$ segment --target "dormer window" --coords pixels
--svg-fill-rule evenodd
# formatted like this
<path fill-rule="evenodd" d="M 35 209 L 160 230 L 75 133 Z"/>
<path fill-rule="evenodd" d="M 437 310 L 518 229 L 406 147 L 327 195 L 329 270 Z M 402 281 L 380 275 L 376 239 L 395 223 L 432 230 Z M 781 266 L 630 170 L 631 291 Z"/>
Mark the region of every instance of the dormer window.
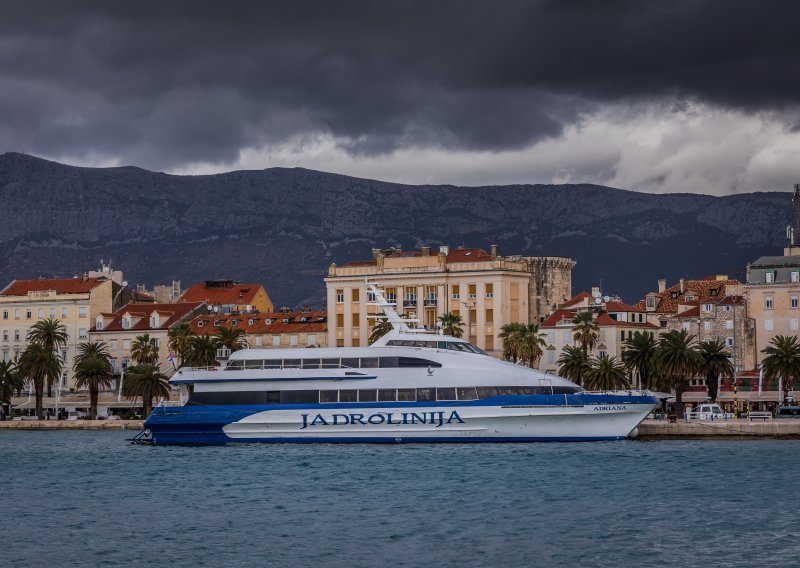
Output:
<path fill-rule="evenodd" d="M 238 320 L 234 319 L 231 319 L 230 322 L 231 327 L 236 326 L 238 324 Z"/>
<path fill-rule="evenodd" d="M 101 317 L 97 317 L 96 320 L 96 326 L 95 326 L 97 330 L 103 330 L 104 324 L 103 318 Z"/>
<path fill-rule="evenodd" d="M 306 322 L 309 320 L 304 316 L 300 318 L 300 321 L 302 322 Z"/>
<path fill-rule="evenodd" d="M 202 320 L 201 320 L 197 322 L 197 327 L 200 328 L 204 326 L 205 322 Z"/>
<path fill-rule="evenodd" d="M 248 325 L 252 325 L 251 326 L 254 324 L 254 320 L 251 318 L 252 319 L 248 319 Z"/>
<path fill-rule="evenodd" d="M 159 327 L 159 320 L 158 315 L 154 314 L 150 316 L 150 326 L 151 328 L 155 328 Z"/>
<path fill-rule="evenodd" d="M 281 321 L 283 321 L 283 323 L 288 324 L 290 322 L 289 318 L 285 318 Z"/>
<path fill-rule="evenodd" d="M 672 292 L 671 294 L 671 298 L 673 299 L 677 299 L 679 294 L 678 292 Z"/>
<path fill-rule="evenodd" d="M 266 318 L 265 320 L 265 324 L 268 325 L 272 324 L 273 322 L 271 318 Z"/>
<path fill-rule="evenodd" d="M 122 325 L 123 329 L 127 329 L 126 330 L 131 328 L 131 321 L 130 317 L 126 316 L 124 316 L 122 320 Z"/>
<path fill-rule="evenodd" d="M 219 320 L 214 320 L 213 324 L 215 328 L 216 327 L 219 327 L 221 325 L 221 321 Z"/>
<path fill-rule="evenodd" d="M 646 307 L 649 308 L 654 308 L 655 306 L 655 298 L 656 297 L 650 296 L 646 298 Z"/>

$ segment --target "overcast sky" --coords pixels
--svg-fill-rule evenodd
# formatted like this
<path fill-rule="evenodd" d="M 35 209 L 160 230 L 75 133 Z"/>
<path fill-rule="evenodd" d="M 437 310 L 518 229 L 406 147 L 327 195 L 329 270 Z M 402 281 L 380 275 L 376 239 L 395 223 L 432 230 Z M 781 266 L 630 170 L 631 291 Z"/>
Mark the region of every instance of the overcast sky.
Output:
<path fill-rule="evenodd" d="M 277 166 L 297 166 L 405 183 L 484 184 L 590 182 L 649 192 L 727 193 L 789 189 L 800 176 L 800 1 L 685 1 L 433 1 L 245 2 L 199 1 L 74 2 L 29 0 L 5 3 L 0 14 L 0 151 L 20 151 L 76 165 L 131 165 L 175 173 L 206 173 Z"/>

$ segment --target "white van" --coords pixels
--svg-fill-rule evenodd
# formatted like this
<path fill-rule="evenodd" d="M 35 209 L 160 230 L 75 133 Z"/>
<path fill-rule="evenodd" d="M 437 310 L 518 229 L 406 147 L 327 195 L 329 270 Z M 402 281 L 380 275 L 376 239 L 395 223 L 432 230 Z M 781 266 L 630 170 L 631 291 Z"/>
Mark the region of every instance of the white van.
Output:
<path fill-rule="evenodd" d="M 688 413 L 688 419 L 709 420 L 724 420 L 726 416 L 719 405 L 715 403 L 701 403 L 692 412 Z"/>

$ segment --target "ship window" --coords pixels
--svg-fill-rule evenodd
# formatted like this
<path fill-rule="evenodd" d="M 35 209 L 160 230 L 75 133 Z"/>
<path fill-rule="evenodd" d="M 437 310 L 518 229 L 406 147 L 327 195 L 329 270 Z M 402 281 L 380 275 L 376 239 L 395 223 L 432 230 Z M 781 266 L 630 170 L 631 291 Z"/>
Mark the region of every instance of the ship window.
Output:
<path fill-rule="evenodd" d="M 481 399 L 490 398 L 498 395 L 498 389 L 495 387 L 478 387 L 477 390 L 478 397 Z"/>
<path fill-rule="evenodd" d="M 229 361 L 228 365 L 226 366 L 226 370 L 241 370 L 244 368 L 243 361 L 239 360 L 235 361 Z"/>
<path fill-rule="evenodd" d="M 518 395 L 523 394 L 521 388 L 517 387 L 498 387 L 499 394 L 507 396 L 510 395 Z"/>
<path fill-rule="evenodd" d="M 280 360 L 268 360 L 264 361 L 264 368 L 267 369 L 278 369 L 282 368 L 282 361 Z"/>
<path fill-rule="evenodd" d="M 358 390 L 358 398 L 359 402 L 373 402 L 377 401 L 377 391 L 373 389 L 371 390 Z"/>
<path fill-rule="evenodd" d="M 421 388 L 417 390 L 416 396 L 418 401 L 431 401 L 435 400 L 435 388 Z"/>
<path fill-rule="evenodd" d="M 359 360 L 356 358 L 342 358 L 341 361 L 341 366 L 347 368 L 358 368 L 359 366 Z"/>
<path fill-rule="evenodd" d="M 245 368 L 248 369 L 260 369 L 263 367 L 264 361 L 262 360 L 246 360 L 245 363 Z"/>
<path fill-rule="evenodd" d="M 394 402 L 396 399 L 396 389 L 379 389 L 378 394 L 378 400 L 382 402 Z"/>
<path fill-rule="evenodd" d="M 416 390 L 412 388 L 413 389 L 398 389 L 397 396 L 397 400 L 401 402 L 408 402 L 406 401 L 414 402 L 416 398 Z"/>
<path fill-rule="evenodd" d="M 358 390 L 340 390 L 339 393 L 339 402 L 358 402 Z"/>
<path fill-rule="evenodd" d="M 302 359 L 302 369 L 319 369 L 321 366 L 321 359 Z"/>
<path fill-rule="evenodd" d="M 437 388 L 437 400 L 442 401 L 456 400 L 455 388 Z"/>
<path fill-rule="evenodd" d="M 268 404 L 280 404 L 280 391 L 267 391 L 266 402 Z"/>
<path fill-rule="evenodd" d="M 476 388 L 472 387 L 459 387 L 457 390 L 458 400 L 474 400 L 478 398 L 476 392 Z"/>
<path fill-rule="evenodd" d="M 281 404 L 300 404 L 317 403 L 319 398 L 319 391 L 315 390 L 296 390 L 292 391 L 281 391 L 280 396 L 280 400 Z"/>
<path fill-rule="evenodd" d="M 322 368 L 339 368 L 339 359 L 322 359 L 321 362 Z"/>
<path fill-rule="evenodd" d="M 362 358 L 360 368 L 379 368 L 379 358 L 375 357 L 376 358 Z"/>
<path fill-rule="evenodd" d="M 334 403 L 338 402 L 338 391 L 334 390 L 320 390 L 319 393 L 319 403 Z"/>
<path fill-rule="evenodd" d="M 284 360 L 283 361 L 283 367 L 284 369 L 289 368 L 300 368 L 301 359 L 286 359 Z"/>

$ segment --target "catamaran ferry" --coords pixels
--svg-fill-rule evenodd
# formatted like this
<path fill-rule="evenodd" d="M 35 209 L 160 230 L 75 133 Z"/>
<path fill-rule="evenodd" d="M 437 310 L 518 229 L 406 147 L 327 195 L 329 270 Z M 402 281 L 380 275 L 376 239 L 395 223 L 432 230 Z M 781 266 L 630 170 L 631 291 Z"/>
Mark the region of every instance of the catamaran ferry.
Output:
<path fill-rule="evenodd" d="M 224 366 L 205 369 L 181 368 L 169 382 L 180 387 L 180 401 L 159 404 L 145 423 L 146 438 L 153 444 L 221 444 L 237 442 L 364 442 L 387 443 L 420 442 L 513 442 L 611 440 L 626 438 L 659 402 L 648 391 L 587 392 L 566 379 L 495 359 L 463 339 L 411 329 L 374 284 L 369 286 L 394 329 L 367 348 L 268 349 L 244 349 L 232 353 Z"/>

